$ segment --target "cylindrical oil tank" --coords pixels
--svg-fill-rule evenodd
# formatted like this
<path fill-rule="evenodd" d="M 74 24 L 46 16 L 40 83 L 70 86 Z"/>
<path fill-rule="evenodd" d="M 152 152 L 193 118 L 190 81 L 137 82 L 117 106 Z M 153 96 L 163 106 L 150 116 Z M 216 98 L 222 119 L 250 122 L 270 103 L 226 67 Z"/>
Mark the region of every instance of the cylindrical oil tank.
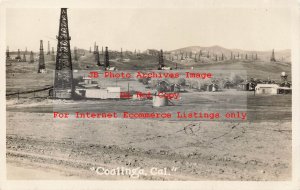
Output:
<path fill-rule="evenodd" d="M 159 107 L 166 106 L 168 105 L 168 101 L 167 97 L 163 96 L 153 95 L 153 107 Z"/>

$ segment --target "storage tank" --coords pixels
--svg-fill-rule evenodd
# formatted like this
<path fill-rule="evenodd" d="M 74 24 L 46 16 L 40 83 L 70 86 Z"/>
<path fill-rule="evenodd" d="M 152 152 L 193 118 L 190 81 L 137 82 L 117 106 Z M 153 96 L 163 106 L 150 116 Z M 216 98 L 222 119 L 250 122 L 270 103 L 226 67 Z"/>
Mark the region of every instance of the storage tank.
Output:
<path fill-rule="evenodd" d="M 162 95 L 162 94 L 159 96 L 155 94 L 153 96 L 153 107 L 158 107 L 167 106 L 168 104 L 168 98 Z"/>

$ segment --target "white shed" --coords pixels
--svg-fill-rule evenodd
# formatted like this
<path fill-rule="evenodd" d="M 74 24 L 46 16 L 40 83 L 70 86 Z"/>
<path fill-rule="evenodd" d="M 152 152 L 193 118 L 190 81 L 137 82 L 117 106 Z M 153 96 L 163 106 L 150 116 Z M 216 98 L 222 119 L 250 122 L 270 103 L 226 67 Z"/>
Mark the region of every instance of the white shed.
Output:
<path fill-rule="evenodd" d="M 257 86 L 255 88 L 256 94 L 268 94 L 272 95 L 273 93 L 273 95 L 278 94 L 278 91 L 279 85 L 275 84 L 257 84 Z"/>

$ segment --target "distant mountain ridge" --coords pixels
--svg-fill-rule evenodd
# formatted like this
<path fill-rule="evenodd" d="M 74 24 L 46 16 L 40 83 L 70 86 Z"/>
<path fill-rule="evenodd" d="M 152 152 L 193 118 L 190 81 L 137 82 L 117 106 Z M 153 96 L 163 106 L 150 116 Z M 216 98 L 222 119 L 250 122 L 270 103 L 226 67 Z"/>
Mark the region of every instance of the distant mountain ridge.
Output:
<path fill-rule="evenodd" d="M 266 61 L 270 60 L 271 55 L 273 50 L 265 51 L 246 50 L 238 49 L 229 49 L 217 45 L 213 46 L 206 47 L 198 46 L 190 46 L 173 50 L 166 52 L 173 54 L 181 54 L 179 53 L 188 54 L 190 53 L 195 54 L 199 54 L 201 50 L 202 54 L 208 54 L 208 51 L 211 56 L 215 55 L 219 56 L 223 55 L 228 58 L 232 55 L 231 54 L 232 52 L 233 56 L 239 56 L 244 57 L 247 55 L 248 59 L 250 59 L 257 54 L 258 59 Z M 278 52 L 275 48 L 275 58 L 278 60 L 291 61 L 291 50 L 289 49 L 282 50 L 278 50 Z"/>

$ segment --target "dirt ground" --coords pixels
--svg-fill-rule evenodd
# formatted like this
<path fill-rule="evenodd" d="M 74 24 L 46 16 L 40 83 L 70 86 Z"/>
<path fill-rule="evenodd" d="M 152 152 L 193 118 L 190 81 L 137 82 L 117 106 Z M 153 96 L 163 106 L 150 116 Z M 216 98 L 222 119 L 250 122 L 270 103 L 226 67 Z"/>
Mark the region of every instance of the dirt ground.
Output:
<path fill-rule="evenodd" d="M 148 175 L 141 175 L 138 179 L 155 180 L 289 180 L 291 176 L 291 114 L 290 106 L 280 107 L 291 101 L 291 96 L 287 95 L 281 96 L 253 96 L 249 94 L 247 103 L 248 113 L 248 121 L 242 121 L 238 120 L 226 121 L 184 120 L 179 122 L 175 120 L 117 119 L 81 119 L 54 120 L 52 111 L 59 108 L 65 111 L 77 110 L 84 111 L 90 110 L 106 111 L 104 107 L 121 111 L 125 110 L 129 111 L 128 101 L 86 101 L 80 102 L 64 101 L 63 107 L 53 108 L 52 100 L 46 99 L 38 102 L 34 99 L 7 100 L 7 151 L 8 179 L 42 179 L 46 178 L 53 179 L 135 179 L 129 175 L 121 176 L 109 175 L 111 176 L 100 175 L 91 168 L 103 167 L 113 169 L 117 167 L 136 168 L 141 168 L 147 171 Z M 234 105 L 238 95 L 228 92 L 226 100 L 219 109 L 221 113 Z M 198 108 L 199 111 L 220 106 L 217 100 L 225 97 L 211 95 L 210 99 L 213 103 Z M 170 175 L 149 175 L 149 171 L 153 168 L 166 168 Z M 183 110 L 198 101 L 204 101 L 206 96 L 199 97 L 194 94 L 195 98 L 185 106 L 178 107 Z M 144 108 L 152 109 L 149 102 L 134 102 Z M 14 172 L 16 168 L 20 168 L 20 172 Z M 137 112 L 140 106 L 135 106 Z M 171 168 L 177 168 L 174 172 Z"/>

